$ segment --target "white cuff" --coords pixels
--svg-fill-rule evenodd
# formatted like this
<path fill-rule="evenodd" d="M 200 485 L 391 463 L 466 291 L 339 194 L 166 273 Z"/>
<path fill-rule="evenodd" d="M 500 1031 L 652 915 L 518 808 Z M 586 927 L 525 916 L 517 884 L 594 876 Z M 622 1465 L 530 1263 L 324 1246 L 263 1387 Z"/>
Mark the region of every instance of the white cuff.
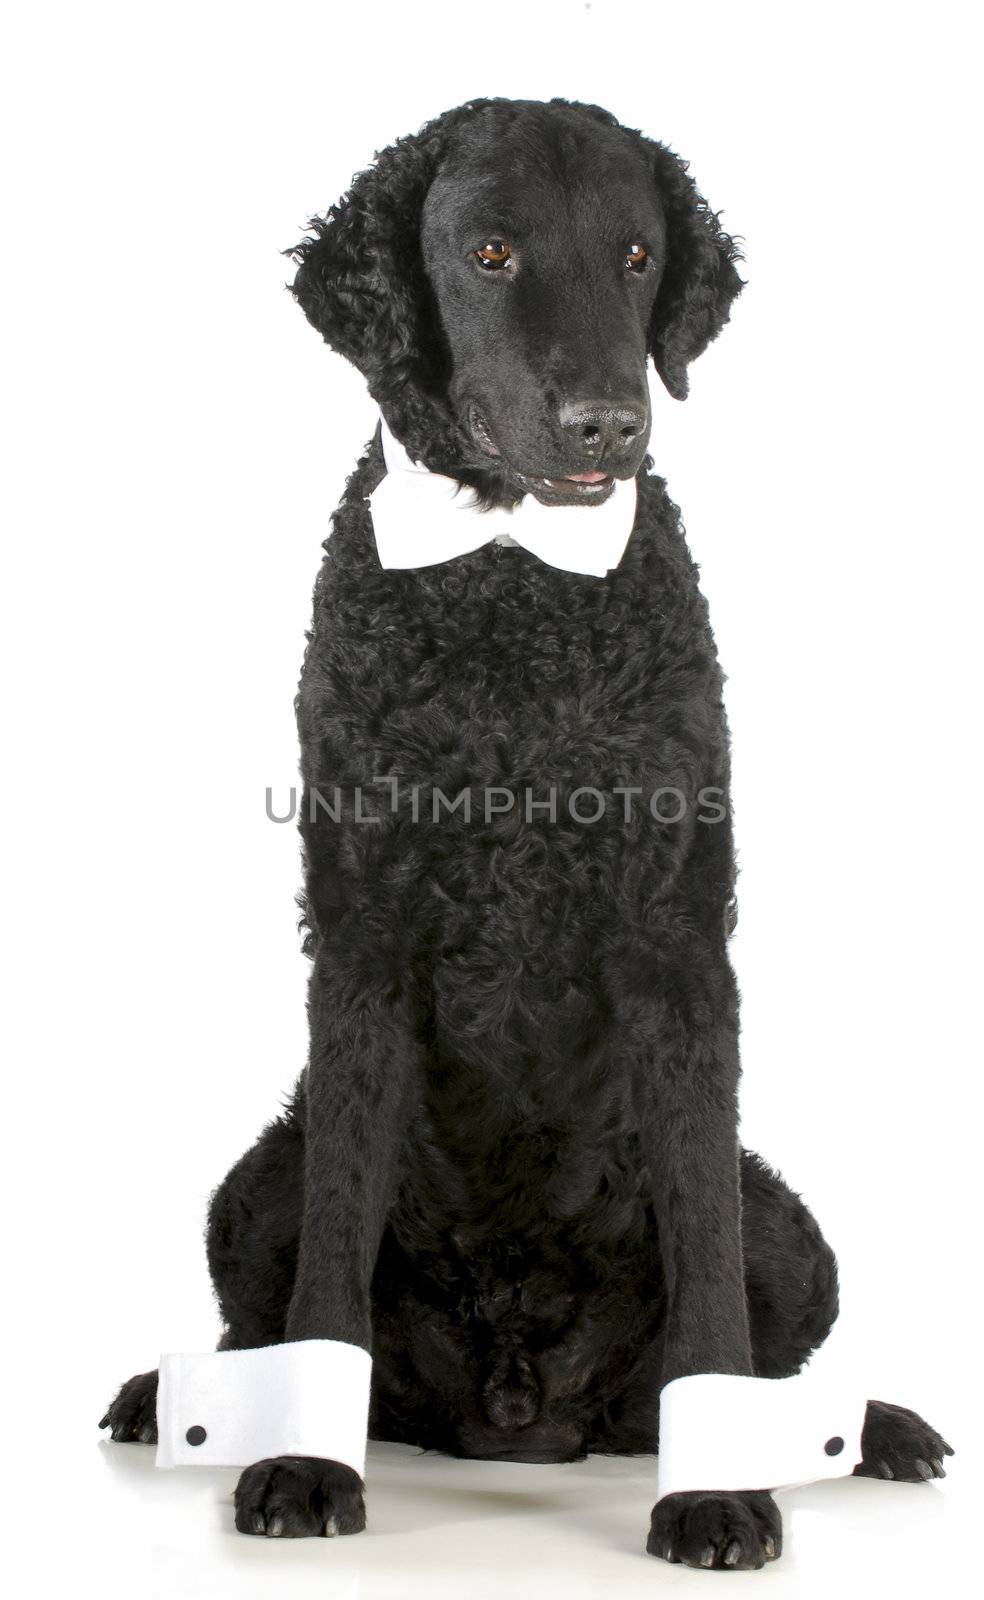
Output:
<path fill-rule="evenodd" d="M 340 1341 L 311 1339 L 252 1349 L 190 1354 L 163 1354 L 160 1360 L 157 1405 L 158 1443 L 155 1465 L 164 1468 L 187 1465 L 215 1467 L 245 1467 L 259 1460 L 284 1455 L 307 1455 L 342 1462 L 364 1477 L 372 1357 L 362 1348 Z"/>
<path fill-rule="evenodd" d="M 695 1490 L 768 1490 L 850 1475 L 862 1458 L 861 1439 L 867 1400 L 809 1371 L 783 1380 L 705 1373 L 672 1380 L 661 1392 L 658 1470 L 658 1499 L 675 1492 Z"/>

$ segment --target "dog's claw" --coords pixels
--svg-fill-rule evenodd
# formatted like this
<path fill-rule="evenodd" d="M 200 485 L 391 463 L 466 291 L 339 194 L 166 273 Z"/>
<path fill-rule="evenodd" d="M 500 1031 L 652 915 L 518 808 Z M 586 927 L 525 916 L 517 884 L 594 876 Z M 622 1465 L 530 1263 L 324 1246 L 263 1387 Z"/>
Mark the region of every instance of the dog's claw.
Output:
<path fill-rule="evenodd" d="M 905 1408 L 874 1400 L 868 1402 L 862 1438 L 862 1460 L 854 1469 L 854 1475 L 890 1479 L 905 1482 L 933 1481 L 944 1476 L 943 1457 L 954 1452 L 939 1433 L 919 1415 Z"/>
<path fill-rule="evenodd" d="M 778 1559 L 783 1546 L 779 1508 L 766 1492 L 682 1492 L 664 1496 L 653 1508 L 646 1549 L 650 1554 L 695 1570 L 749 1570 Z"/>
<path fill-rule="evenodd" d="M 234 1492 L 235 1526 L 240 1533 L 266 1535 L 272 1538 L 293 1538 L 355 1533 L 365 1527 L 364 1489 L 361 1478 L 347 1465 L 320 1458 L 289 1457 L 265 1459 L 245 1469 Z"/>
<path fill-rule="evenodd" d="M 112 1442 L 140 1442 L 153 1445 L 157 1438 L 156 1415 L 156 1399 L 158 1376 L 155 1371 L 136 1375 L 123 1384 L 100 1421 L 99 1428 L 109 1428 Z"/>

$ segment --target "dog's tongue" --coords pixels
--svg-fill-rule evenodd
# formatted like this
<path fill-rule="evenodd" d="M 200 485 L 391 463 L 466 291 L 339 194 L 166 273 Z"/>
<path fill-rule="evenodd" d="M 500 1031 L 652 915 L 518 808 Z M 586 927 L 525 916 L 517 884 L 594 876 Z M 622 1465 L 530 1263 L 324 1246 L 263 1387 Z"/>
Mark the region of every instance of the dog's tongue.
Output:
<path fill-rule="evenodd" d="M 583 473 L 568 475 L 567 481 L 593 483 L 602 481 L 609 475 L 600 471 L 592 471 Z"/>

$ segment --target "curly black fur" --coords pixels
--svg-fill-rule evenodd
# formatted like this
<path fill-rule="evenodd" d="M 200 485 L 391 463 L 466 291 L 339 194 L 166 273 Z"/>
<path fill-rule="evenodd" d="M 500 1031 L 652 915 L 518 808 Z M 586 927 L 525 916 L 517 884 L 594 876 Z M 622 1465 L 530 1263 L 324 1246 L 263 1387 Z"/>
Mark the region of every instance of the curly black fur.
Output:
<path fill-rule="evenodd" d="M 588 394 L 626 395 L 641 416 L 647 355 L 674 396 L 686 395 L 688 365 L 718 333 L 740 288 L 736 251 L 676 156 L 591 106 L 489 100 L 458 107 L 385 152 L 297 248 L 293 294 L 328 343 L 355 363 L 410 454 L 474 487 L 487 504 L 514 502 L 532 465 L 565 478 L 588 458 L 638 480 L 638 518 L 620 567 L 603 580 L 551 569 L 517 548 L 492 543 L 443 567 L 381 571 L 366 500 L 385 471 L 377 437 L 350 479 L 326 544 L 297 704 L 305 793 L 302 811 L 311 1052 L 289 1107 L 233 1169 L 211 1200 L 207 1249 L 229 1349 L 321 1336 L 373 1348 L 372 1434 L 467 1456 L 547 1461 L 656 1448 L 660 1386 L 676 1375 L 705 1371 L 792 1375 L 824 1339 L 838 1310 L 835 1260 L 803 1202 L 737 1138 L 738 1004 L 728 953 L 735 881 L 722 677 L 695 567 L 662 479 L 645 473 L 646 428 L 601 444 L 563 424 L 561 402 Z M 696 1564 L 753 1566 L 780 1553 L 779 1517 L 768 1495 L 689 1496 L 662 1503 L 649 1548 Z M 302 1532 L 361 1526 L 361 1490 L 333 1479 L 330 1464 L 289 1461 L 251 1467 L 239 1487 L 237 1525 L 249 1532 Z M 558 808 L 433 817 L 431 798 L 500 786 Z M 472 244 L 508 210 L 520 267 L 513 285 L 490 285 Z M 114 1437 L 144 1437 L 154 1401 L 150 1374 L 113 1402 Z M 687 799 L 679 821 L 613 799 L 668 788 Z M 592 826 L 571 818 L 567 801 L 583 785 L 614 800 Z M 648 251 L 644 272 L 630 278 L 623 258 L 637 227 Z M 701 815 L 697 799 L 710 790 L 724 800 L 716 820 Z M 865 1459 L 883 1459 L 876 1416 Z"/>

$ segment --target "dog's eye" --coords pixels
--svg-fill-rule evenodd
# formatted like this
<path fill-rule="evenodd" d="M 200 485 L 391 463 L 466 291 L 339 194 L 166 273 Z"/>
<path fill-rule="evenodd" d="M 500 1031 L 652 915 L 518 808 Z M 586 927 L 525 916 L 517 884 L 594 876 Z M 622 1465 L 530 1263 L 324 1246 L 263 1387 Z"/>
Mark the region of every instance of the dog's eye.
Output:
<path fill-rule="evenodd" d="M 644 270 L 648 259 L 648 253 L 642 244 L 635 243 L 630 245 L 626 254 L 625 263 L 630 270 L 640 272 Z"/>
<path fill-rule="evenodd" d="M 510 248 L 506 240 L 494 239 L 486 242 L 484 246 L 475 252 L 476 257 L 480 265 L 486 270 L 500 270 L 510 264 L 512 258 Z"/>

